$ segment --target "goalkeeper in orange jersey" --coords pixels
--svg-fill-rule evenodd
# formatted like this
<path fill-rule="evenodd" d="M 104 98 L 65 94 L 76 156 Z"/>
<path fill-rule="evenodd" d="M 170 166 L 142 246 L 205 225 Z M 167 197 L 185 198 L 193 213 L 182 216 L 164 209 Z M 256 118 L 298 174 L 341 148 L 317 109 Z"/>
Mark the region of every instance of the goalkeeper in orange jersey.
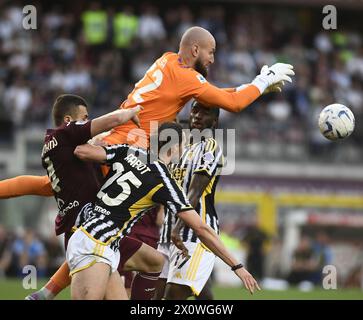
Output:
<path fill-rule="evenodd" d="M 116 127 L 104 140 L 110 144 L 121 143 L 130 143 L 145 147 L 148 143 L 148 139 L 150 132 L 150 123 L 155 120 L 159 124 L 169 121 L 174 121 L 178 113 L 192 97 L 206 106 L 217 106 L 231 112 L 240 112 L 263 94 L 272 91 L 280 91 L 285 81 L 292 82 L 290 76 L 294 75 L 293 66 L 281 63 L 277 63 L 270 67 L 265 66 L 261 69 L 261 73 L 249 84 L 240 86 L 236 88 L 221 89 L 210 84 L 206 79 L 209 67 L 214 61 L 214 55 L 216 48 L 216 43 L 214 38 L 207 30 L 200 27 L 192 27 L 185 32 L 180 42 L 178 53 L 167 52 L 162 55 L 148 70 L 143 78 L 136 84 L 134 89 L 120 106 L 124 108 L 130 108 L 141 104 L 144 109 L 140 113 L 140 128 L 138 128 L 130 121 L 125 125 Z"/>

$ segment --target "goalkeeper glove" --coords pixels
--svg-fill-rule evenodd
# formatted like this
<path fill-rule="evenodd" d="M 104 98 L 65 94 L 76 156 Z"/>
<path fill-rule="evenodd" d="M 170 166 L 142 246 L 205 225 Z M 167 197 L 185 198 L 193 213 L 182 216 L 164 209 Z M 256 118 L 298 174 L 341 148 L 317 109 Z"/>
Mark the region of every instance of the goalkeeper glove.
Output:
<path fill-rule="evenodd" d="M 268 92 L 272 92 L 281 91 L 281 88 L 285 81 L 292 83 L 291 76 L 295 74 L 293 70 L 293 65 L 281 63 L 277 63 L 269 67 L 266 65 L 262 67 L 260 74 L 251 83 L 256 86 L 259 90 L 262 95 L 265 92 L 266 88 Z"/>

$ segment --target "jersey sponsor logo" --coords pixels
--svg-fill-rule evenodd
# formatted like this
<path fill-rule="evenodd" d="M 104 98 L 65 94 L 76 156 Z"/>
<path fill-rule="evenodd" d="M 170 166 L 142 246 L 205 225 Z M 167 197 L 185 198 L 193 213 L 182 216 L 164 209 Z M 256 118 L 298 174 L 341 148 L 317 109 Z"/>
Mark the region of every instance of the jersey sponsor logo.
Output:
<path fill-rule="evenodd" d="M 173 170 L 172 173 L 173 178 L 180 184 L 181 184 L 184 179 L 186 171 L 186 169 L 182 168 L 177 168 Z"/>
<path fill-rule="evenodd" d="M 207 82 L 207 81 L 201 74 L 197 74 L 196 78 L 197 76 L 197 78 L 202 84 Z"/>
<path fill-rule="evenodd" d="M 88 203 L 82 207 L 78 215 L 75 223 L 75 227 L 77 228 L 90 218 L 93 213 L 93 203 Z"/>
<path fill-rule="evenodd" d="M 94 209 L 95 212 L 98 212 L 106 215 L 110 215 L 112 213 L 106 209 L 101 207 L 97 205 L 96 205 Z"/>
<path fill-rule="evenodd" d="M 64 205 L 64 200 L 60 199 L 62 198 L 57 198 L 57 205 L 59 209 L 63 207 Z"/>
<path fill-rule="evenodd" d="M 49 151 L 55 148 L 58 144 L 58 142 L 54 136 L 51 140 L 44 144 L 42 151 L 41 156 L 42 157 Z"/>
<path fill-rule="evenodd" d="M 214 158 L 215 160 L 213 153 L 209 151 L 210 152 L 208 152 L 203 155 L 203 158 L 204 162 L 209 163 L 213 162 Z"/>
<path fill-rule="evenodd" d="M 77 200 L 73 200 L 75 201 L 69 203 L 68 206 L 59 212 L 60 216 L 65 216 L 68 211 L 79 206 L 79 202 Z M 60 203 L 58 200 L 58 204 Z"/>

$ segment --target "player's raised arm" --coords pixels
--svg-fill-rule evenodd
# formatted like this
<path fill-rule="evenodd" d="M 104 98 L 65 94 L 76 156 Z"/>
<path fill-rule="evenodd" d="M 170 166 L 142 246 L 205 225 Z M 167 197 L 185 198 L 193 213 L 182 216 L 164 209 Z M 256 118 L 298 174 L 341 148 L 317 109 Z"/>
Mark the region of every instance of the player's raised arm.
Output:
<path fill-rule="evenodd" d="M 192 228 L 198 237 L 212 252 L 223 260 L 226 264 L 230 266 L 232 271 L 241 279 L 245 286 L 250 292 L 252 294 L 255 289 L 261 290 L 257 282 L 253 277 L 232 255 L 226 248 L 218 236 L 213 229 L 203 222 L 198 214 L 193 210 L 178 212 L 179 218 L 183 220 L 185 224 Z"/>
<path fill-rule="evenodd" d="M 285 81 L 281 81 L 266 88 L 266 89 L 263 93 L 264 95 L 269 93 L 276 92 L 282 92 L 282 89 L 285 83 L 283 82 Z M 236 88 L 223 88 L 224 91 L 231 92 L 235 92 L 244 88 L 245 88 L 251 84 L 244 84 Z M 268 66 L 264 66 L 263 68 L 267 67 Z"/>
<path fill-rule="evenodd" d="M 73 154 L 81 160 L 86 161 L 93 161 L 102 163 L 106 161 L 106 150 L 102 147 L 89 144 L 84 144 L 76 147 Z"/>
<path fill-rule="evenodd" d="M 127 155 L 128 150 L 128 145 L 124 144 L 115 145 L 109 146 L 99 146 L 88 144 L 82 144 L 84 145 L 79 145 L 75 148 L 74 153 L 75 156 L 84 161 L 92 161 L 102 163 L 111 164 L 121 157 Z"/>
<path fill-rule="evenodd" d="M 92 121 L 91 126 L 91 138 L 103 132 L 108 131 L 113 128 L 123 124 L 131 120 L 138 126 L 140 125 L 138 116 L 137 115 L 142 109 L 141 105 L 136 107 L 128 109 L 120 109 L 107 114 L 97 118 Z"/>
<path fill-rule="evenodd" d="M 226 110 L 233 112 L 238 112 L 244 109 L 262 95 L 266 90 L 276 89 L 271 91 L 278 91 L 281 87 L 282 82 L 292 82 L 290 76 L 294 75 L 293 65 L 278 63 L 270 67 L 263 67 L 260 74 L 249 84 L 238 87 L 233 91 L 229 89 L 226 90 L 218 88 L 208 83 L 204 91 L 199 95 L 194 98 L 205 105 L 217 105 Z"/>

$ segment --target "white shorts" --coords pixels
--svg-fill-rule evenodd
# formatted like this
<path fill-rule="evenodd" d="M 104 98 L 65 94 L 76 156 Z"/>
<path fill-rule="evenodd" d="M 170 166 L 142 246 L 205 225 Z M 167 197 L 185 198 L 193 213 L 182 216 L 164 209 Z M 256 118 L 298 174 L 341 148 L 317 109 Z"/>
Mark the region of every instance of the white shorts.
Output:
<path fill-rule="evenodd" d="M 181 254 L 181 252 L 173 243 L 170 247 L 170 263 L 167 283 L 174 283 L 189 286 L 195 295 L 199 295 L 211 275 L 214 265 L 216 256 L 205 246 L 201 243 L 185 242 L 183 243 L 187 248 L 191 257 L 183 266 L 184 259 Z"/>
<path fill-rule="evenodd" d="M 119 263 L 120 258 L 120 254 L 119 250 L 115 251 L 112 250 L 109 245 L 106 245 L 93 239 L 79 228 L 71 237 L 69 241 L 68 246 L 66 253 L 66 258 L 70 271 L 71 276 L 76 273 L 90 267 L 96 263 L 102 262 L 110 266 L 113 273 L 116 271 Z"/>
<path fill-rule="evenodd" d="M 167 279 L 168 277 L 169 268 L 170 262 L 170 243 L 161 243 L 163 244 L 159 244 L 157 249 L 164 257 L 164 263 L 163 268 L 160 275 L 159 274 L 159 278 L 163 279 Z"/>

